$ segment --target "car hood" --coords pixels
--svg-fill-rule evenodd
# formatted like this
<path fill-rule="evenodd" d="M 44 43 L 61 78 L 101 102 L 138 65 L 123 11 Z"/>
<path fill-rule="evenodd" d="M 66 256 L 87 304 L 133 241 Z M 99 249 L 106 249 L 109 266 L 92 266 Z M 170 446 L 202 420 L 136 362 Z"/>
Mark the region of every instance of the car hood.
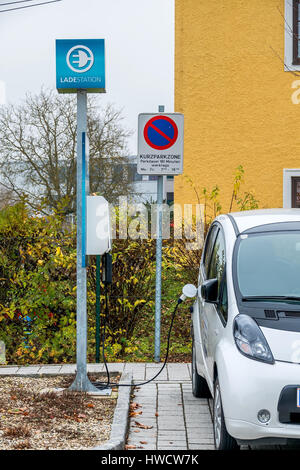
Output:
<path fill-rule="evenodd" d="M 300 332 L 290 331 L 286 331 L 272 328 L 264 327 L 260 327 L 269 345 L 275 360 L 296 363 L 300 363 Z"/>

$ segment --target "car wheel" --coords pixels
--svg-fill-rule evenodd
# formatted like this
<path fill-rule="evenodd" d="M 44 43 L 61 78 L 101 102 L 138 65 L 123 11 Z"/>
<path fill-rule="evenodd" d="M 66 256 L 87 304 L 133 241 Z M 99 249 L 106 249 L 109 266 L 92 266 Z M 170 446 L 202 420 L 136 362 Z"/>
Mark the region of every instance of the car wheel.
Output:
<path fill-rule="evenodd" d="M 235 450 L 240 449 L 235 439 L 228 433 L 226 428 L 222 405 L 220 387 L 218 379 L 216 377 L 214 390 L 213 411 L 213 421 L 214 441 L 216 450 Z"/>
<path fill-rule="evenodd" d="M 198 374 L 196 366 L 196 353 L 194 341 L 193 339 L 192 346 L 192 392 L 195 397 L 202 398 L 210 398 L 211 394 L 206 381 L 203 377 Z"/>

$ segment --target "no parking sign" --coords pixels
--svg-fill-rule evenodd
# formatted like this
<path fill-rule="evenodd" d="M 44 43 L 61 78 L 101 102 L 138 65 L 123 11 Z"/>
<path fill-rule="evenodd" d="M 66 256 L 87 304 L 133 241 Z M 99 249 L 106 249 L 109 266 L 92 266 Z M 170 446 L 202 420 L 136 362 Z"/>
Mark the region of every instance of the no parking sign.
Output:
<path fill-rule="evenodd" d="M 182 174 L 183 170 L 183 124 L 184 118 L 182 114 L 178 113 L 166 114 L 162 113 L 156 114 L 143 113 L 138 116 L 138 160 L 137 171 L 139 174 L 172 175 Z"/>

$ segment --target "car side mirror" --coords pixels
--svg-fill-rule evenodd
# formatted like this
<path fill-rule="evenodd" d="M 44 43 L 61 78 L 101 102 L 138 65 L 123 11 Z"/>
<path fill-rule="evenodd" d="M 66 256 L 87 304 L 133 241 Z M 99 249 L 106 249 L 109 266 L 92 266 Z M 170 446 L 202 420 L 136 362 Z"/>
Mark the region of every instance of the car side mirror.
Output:
<path fill-rule="evenodd" d="M 204 301 L 208 303 L 213 303 L 213 304 L 217 303 L 218 291 L 218 280 L 216 278 L 205 281 L 201 286 L 201 296 Z"/>

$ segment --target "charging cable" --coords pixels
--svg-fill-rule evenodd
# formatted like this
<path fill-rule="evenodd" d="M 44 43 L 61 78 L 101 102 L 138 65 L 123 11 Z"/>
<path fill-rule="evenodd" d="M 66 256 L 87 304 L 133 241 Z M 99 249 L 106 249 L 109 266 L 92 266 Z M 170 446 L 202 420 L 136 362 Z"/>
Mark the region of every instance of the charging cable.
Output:
<path fill-rule="evenodd" d="M 102 343 L 102 356 L 107 376 L 107 382 L 95 382 L 94 384 L 98 389 L 102 390 L 111 387 L 132 386 L 132 384 L 121 384 L 110 381 L 110 375 L 105 355 L 105 346 L 106 328 L 108 313 L 108 286 L 112 281 L 112 259 L 111 254 L 107 253 L 104 256 L 104 279 L 103 279 L 105 287 L 105 311 L 103 328 Z M 170 339 L 173 325 L 175 317 L 178 307 L 186 298 L 190 298 L 195 297 L 197 290 L 195 286 L 191 284 L 188 284 L 183 287 L 182 294 L 178 300 L 176 305 L 172 314 L 167 340 L 167 348 L 165 357 L 164 362 L 162 366 L 156 374 L 150 379 L 146 381 L 139 383 L 133 385 L 136 386 L 140 386 L 145 385 L 151 382 L 157 378 L 161 373 L 165 367 L 167 363 L 169 353 L 170 343 Z"/>
<path fill-rule="evenodd" d="M 109 387 L 113 387 L 132 386 L 132 384 L 124 384 L 114 383 L 110 382 L 110 380 L 108 368 L 105 355 L 105 345 L 104 347 L 105 338 L 106 318 L 108 311 L 107 285 L 107 284 L 105 284 L 105 300 L 106 304 L 105 309 L 104 330 L 103 337 L 102 352 L 103 360 L 107 374 L 108 378 L 106 383 L 100 382 L 93 383 L 96 387 L 102 390 Z M 174 321 L 175 317 L 178 307 L 189 295 L 187 295 L 183 292 L 177 303 L 173 312 L 169 329 L 167 341 L 167 348 L 164 362 L 162 366 L 158 372 L 150 379 L 146 381 L 139 383 L 135 383 L 134 386 L 142 386 L 147 384 L 151 382 L 161 374 L 167 363 L 169 353 L 170 341 L 171 334 Z"/>

